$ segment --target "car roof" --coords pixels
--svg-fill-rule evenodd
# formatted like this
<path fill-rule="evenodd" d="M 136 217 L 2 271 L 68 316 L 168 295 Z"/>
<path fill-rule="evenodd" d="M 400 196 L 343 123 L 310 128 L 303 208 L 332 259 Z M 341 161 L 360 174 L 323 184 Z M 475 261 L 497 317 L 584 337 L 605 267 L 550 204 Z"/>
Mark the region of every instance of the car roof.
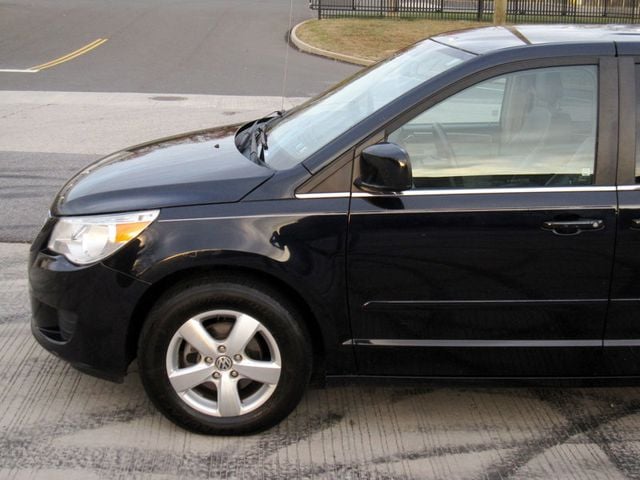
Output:
<path fill-rule="evenodd" d="M 445 33 L 431 38 L 436 41 L 475 54 L 483 54 L 506 48 L 533 45 L 551 44 L 584 43 L 640 42 L 640 26 L 630 25 L 520 25 L 514 26 L 486 27 Z"/>

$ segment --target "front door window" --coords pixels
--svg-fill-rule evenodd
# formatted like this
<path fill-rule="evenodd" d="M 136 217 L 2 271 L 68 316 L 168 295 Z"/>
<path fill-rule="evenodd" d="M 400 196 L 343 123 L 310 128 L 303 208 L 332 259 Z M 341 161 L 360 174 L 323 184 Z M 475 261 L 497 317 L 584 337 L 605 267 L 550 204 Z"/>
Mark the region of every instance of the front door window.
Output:
<path fill-rule="evenodd" d="M 416 188 L 483 188 L 587 186 L 593 184 L 594 176 L 597 115 L 597 66 L 564 66 L 528 70 L 506 74 L 476 84 L 452 96 L 424 112 L 390 134 L 387 139 L 405 148 L 410 154 Z"/>

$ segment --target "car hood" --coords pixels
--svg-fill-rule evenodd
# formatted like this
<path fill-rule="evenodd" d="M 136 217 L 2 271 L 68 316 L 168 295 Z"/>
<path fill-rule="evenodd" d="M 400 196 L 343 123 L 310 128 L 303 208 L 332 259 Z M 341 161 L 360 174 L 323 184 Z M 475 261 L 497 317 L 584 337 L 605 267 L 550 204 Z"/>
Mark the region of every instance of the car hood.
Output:
<path fill-rule="evenodd" d="M 273 170 L 250 161 L 236 149 L 234 134 L 240 125 L 233 125 L 184 134 L 143 144 L 109 155 L 76 174 L 63 188 L 55 199 L 51 210 L 53 215 L 82 215 L 151 209 L 166 207 L 237 202 L 273 175 Z"/>

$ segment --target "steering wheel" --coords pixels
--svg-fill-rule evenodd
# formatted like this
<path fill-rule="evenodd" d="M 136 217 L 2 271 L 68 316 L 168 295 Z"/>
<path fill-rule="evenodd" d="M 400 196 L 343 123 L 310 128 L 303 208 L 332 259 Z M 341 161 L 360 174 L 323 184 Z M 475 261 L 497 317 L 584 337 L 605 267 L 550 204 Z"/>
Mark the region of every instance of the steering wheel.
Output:
<path fill-rule="evenodd" d="M 447 135 L 440 123 L 434 122 L 432 125 L 432 130 L 434 138 L 434 142 L 438 155 L 448 160 L 451 167 L 459 167 L 455 153 L 450 143 Z"/>

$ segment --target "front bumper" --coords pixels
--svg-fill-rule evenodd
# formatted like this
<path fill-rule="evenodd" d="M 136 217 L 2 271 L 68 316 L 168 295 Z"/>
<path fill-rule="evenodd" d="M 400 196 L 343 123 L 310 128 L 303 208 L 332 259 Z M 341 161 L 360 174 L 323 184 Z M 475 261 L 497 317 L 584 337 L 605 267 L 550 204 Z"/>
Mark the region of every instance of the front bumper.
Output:
<path fill-rule="evenodd" d="M 51 225 L 47 224 L 32 247 L 29 262 L 29 276 L 32 313 L 31 329 L 36 339 L 44 348 L 70 363 L 79 370 L 114 381 L 121 381 L 126 373 L 128 365 L 135 355 L 135 351 L 128 340 L 129 331 L 135 308 L 149 285 L 101 264 L 84 267 L 75 266 L 62 256 L 46 251 L 45 247 Z"/>

